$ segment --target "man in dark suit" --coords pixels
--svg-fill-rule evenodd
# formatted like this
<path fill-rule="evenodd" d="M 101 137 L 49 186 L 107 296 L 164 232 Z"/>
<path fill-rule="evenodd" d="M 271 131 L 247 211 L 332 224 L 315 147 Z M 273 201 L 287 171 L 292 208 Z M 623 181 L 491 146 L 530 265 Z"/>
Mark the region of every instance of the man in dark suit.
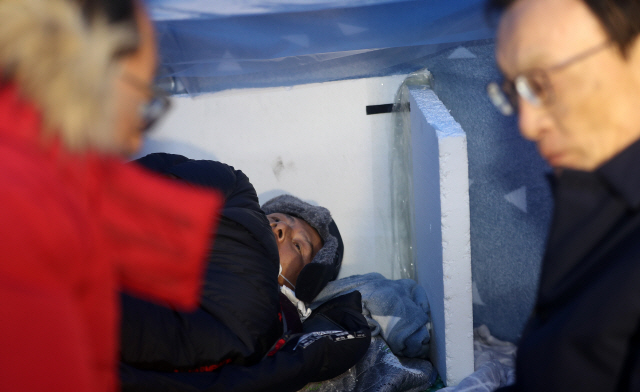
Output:
<path fill-rule="evenodd" d="M 555 199 L 555 211 L 542 268 L 536 305 L 520 342 L 516 369 L 517 383 L 508 390 L 521 391 L 640 391 L 640 174 L 640 46 L 637 39 L 640 32 L 640 2 L 636 0 L 497 0 L 492 4 L 502 12 L 497 36 L 496 57 L 505 81 L 488 85 L 489 96 L 503 114 L 518 114 L 522 136 L 536 143 L 540 153 L 554 169 L 555 174 L 551 180 Z"/>

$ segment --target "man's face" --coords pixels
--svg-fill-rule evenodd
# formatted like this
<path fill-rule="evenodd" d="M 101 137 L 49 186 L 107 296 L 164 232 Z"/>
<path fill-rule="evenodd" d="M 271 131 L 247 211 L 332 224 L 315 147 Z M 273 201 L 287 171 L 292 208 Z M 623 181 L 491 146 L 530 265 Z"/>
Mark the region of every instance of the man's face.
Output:
<path fill-rule="evenodd" d="M 120 152 L 125 156 L 135 153 L 140 147 L 142 143 L 142 121 L 139 111 L 140 106 L 148 100 L 150 92 L 149 87 L 152 83 L 157 63 L 157 50 L 153 25 L 142 6 L 138 6 L 136 17 L 139 35 L 139 45 L 136 51 L 119 60 L 121 70 L 126 77 L 119 78 L 116 83 L 117 100 L 116 105 L 116 121 L 117 143 Z M 135 79 L 135 84 L 130 81 L 126 78 Z"/>
<path fill-rule="evenodd" d="M 640 137 L 640 57 L 637 43 L 631 47 L 628 59 L 623 58 L 614 44 L 565 68 L 547 72 L 554 100 L 537 107 L 519 97 L 519 127 L 524 137 L 535 142 L 541 155 L 555 168 L 566 168 L 591 171 L 610 159 Z M 559 64 L 576 55 L 607 41 L 607 36 L 596 18 L 581 0 L 517 0 L 503 15 L 498 31 L 496 56 L 498 64 L 507 79 L 513 79 L 518 75 L 537 68 L 543 69 Z"/>
<path fill-rule="evenodd" d="M 323 244 L 320 236 L 315 229 L 303 220 L 286 214 L 276 213 L 267 215 L 267 216 L 277 243 L 282 269 L 282 274 L 290 281 L 288 282 L 279 276 L 278 279 L 280 285 L 285 285 L 294 290 L 291 284 L 295 285 L 299 274 L 304 266 L 311 262 Z"/>

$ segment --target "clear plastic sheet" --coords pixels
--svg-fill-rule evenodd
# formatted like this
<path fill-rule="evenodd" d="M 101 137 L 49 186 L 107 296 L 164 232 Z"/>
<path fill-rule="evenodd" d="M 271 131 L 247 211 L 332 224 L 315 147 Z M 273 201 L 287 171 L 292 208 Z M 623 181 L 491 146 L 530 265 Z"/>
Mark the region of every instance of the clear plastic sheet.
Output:
<path fill-rule="evenodd" d="M 390 210 L 392 217 L 392 236 L 394 255 L 392 262 L 393 270 L 393 275 L 402 278 L 415 279 L 415 252 L 413 248 L 414 208 L 412 181 L 411 129 L 410 124 L 409 86 L 423 86 L 430 89 L 432 78 L 428 70 L 421 70 L 410 75 L 405 79 L 399 88 L 394 101 L 394 131 L 391 135 L 390 146 L 390 166 L 391 202 Z"/>
<path fill-rule="evenodd" d="M 416 60 L 460 43 L 492 37 L 494 32 L 487 24 L 484 12 L 484 0 L 350 0 L 346 1 L 260 0 L 225 1 L 193 0 L 146 0 L 155 22 L 160 43 L 161 61 L 160 75 L 174 93 L 196 94 L 234 88 L 281 86 L 412 72 L 423 67 Z"/>

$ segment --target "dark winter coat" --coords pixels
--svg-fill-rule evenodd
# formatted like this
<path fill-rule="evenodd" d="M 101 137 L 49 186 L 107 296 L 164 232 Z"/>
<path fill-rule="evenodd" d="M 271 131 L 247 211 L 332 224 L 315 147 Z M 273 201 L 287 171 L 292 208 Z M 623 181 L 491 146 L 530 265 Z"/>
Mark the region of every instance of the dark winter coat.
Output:
<path fill-rule="evenodd" d="M 640 174 L 640 142 L 637 142 L 592 173 L 565 170 L 557 179 L 554 191 L 556 204 L 554 219 L 542 268 L 538 297 L 534 312 L 527 325 L 519 346 L 516 370 L 517 385 L 512 390 L 523 391 L 640 391 Z"/>
<path fill-rule="evenodd" d="M 285 331 L 281 319 L 280 293 L 277 281 L 279 261 L 277 246 L 267 218 L 261 210 L 255 190 L 243 173 L 219 162 L 190 160 L 181 156 L 166 154 L 153 154 L 139 160 L 144 166 L 189 182 L 216 188 L 224 193 L 226 200 L 207 267 L 200 308 L 194 313 L 181 313 L 128 296 L 123 296 L 121 374 L 123 389 L 133 391 L 218 391 L 297 390 L 309 382 L 340 374 L 356 363 L 365 352 L 369 344 L 369 332 L 360 308 L 360 296 L 345 297 L 316 312 L 305 324 L 305 331 L 327 331 L 327 322 L 333 331 L 350 331 L 351 337 L 325 337 L 317 342 L 310 341 L 308 347 L 297 344 L 302 331 Z"/>

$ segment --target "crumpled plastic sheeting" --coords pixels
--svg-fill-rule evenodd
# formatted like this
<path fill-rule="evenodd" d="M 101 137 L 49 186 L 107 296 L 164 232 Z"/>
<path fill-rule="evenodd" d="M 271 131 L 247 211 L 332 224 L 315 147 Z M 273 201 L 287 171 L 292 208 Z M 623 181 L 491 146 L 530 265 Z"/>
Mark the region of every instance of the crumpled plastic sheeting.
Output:
<path fill-rule="evenodd" d="M 195 94 L 232 88 L 282 86 L 412 72 L 423 67 L 416 60 L 463 42 L 493 37 L 493 29 L 486 24 L 483 0 L 404 0 L 352 0 L 340 3 L 335 0 L 320 2 L 246 0 L 234 6 L 230 0 L 218 5 L 208 4 L 216 2 L 190 0 L 183 5 L 183 0 L 147 0 L 151 13 L 157 16 L 156 25 L 160 47 L 160 76 L 165 87 L 169 87 L 173 92 Z M 167 10 L 177 13 L 172 19 Z"/>
<path fill-rule="evenodd" d="M 372 342 L 365 356 L 350 370 L 335 378 L 327 381 L 309 384 L 300 391 L 309 392 L 386 392 L 423 391 L 429 388 L 437 380 L 437 373 L 429 360 L 397 357 L 393 354 L 382 338 L 373 336 Z"/>
<path fill-rule="evenodd" d="M 444 392 L 492 392 L 499 388 L 513 384 L 515 381 L 515 361 L 517 349 L 515 345 L 509 342 L 501 341 L 492 336 L 488 328 L 484 325 L 474 329 L 474 350 L 475 372 L 470 375 L 461 381 L 457 386 L 444 388 L 439 391 Z"/>
<path fill-rule="evenodd" d="M 407 279 L 415 279 L 415 257 L 413 231 L 414 223 L 413 176 L 411 142 L 411 130 L 409 100 L 409 87 L 416 86 L 431 87 L 432 77 L 428 70 L 422 70 L 409 75 L 403 82 L 395 95 L 393 112 L 394 118 L 394 129 L 388 141 L 389 148 L 390 186 L 390 202 L 392 239 L 394 255 L 391 261 L 393 275 Z"/>

